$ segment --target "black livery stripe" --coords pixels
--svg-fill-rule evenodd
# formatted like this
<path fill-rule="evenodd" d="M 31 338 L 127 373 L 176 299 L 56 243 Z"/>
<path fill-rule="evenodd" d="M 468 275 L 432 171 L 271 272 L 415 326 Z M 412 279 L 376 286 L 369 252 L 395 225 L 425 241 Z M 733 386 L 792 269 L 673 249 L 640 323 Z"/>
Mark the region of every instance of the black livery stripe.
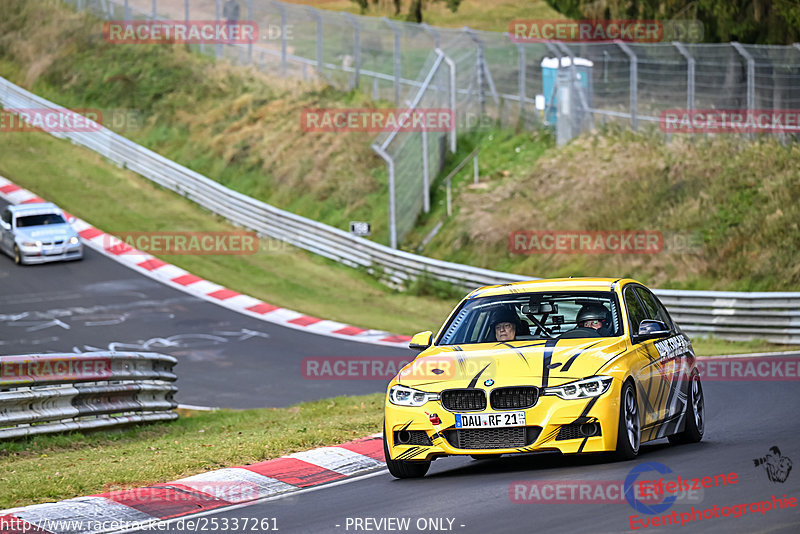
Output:
<path fill-rule="evenodd" d="M 477 381 L 479 378 L 483 373 L 491 364 L 487 364 L 484 368 L 479 371 L 471 381 L 467 388 L 475 388 Z"/>
<path fill-rule="evenodd" d="M 542 382 L 542 390 L 548 386 L 550 366 L 551 361 L 553 352 L 555 347 L 559 340 L 557 339 L 551 339 L 546 341 L 543 359 Z"/>
<path fill-rule="evenodd" d="M 582 349 L 572 356 L 567 361 L 561 369 L 561 372 L 567 372 L 577 357 L 584 353 L 587 350 L 602 342 L 598 341 L 598 342 L 592 344 Z"/>

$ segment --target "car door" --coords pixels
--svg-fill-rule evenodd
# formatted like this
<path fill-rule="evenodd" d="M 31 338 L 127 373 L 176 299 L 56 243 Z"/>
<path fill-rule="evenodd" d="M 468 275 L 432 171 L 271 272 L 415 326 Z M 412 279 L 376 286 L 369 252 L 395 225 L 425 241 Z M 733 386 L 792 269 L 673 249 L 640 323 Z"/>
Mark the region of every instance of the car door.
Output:
<path fill-rule="evenodd" d="M 642 423 L 643 429 L 656 423 L 659 419 L 663 410 L 663 387 L 660 379 L 658 354 L 653 345 L 653 339 L 640 343 L 635 343 L 634 338 L 639 328 L 641 321 L 647 319 L 647 314 L 632 285 L 627 285 L 623 291 L 623 297 L 629 323 L 632 344 L 636 353 L 637 369 L 632 369 L 638 385 L 637 394 L 644 418 Z M 643 431 L 642 440 L 649 439 L 647 434 Z"/>
<path fill-rule="evenodd" d="M 11 254 L 13 249 L 13 234 L 11 226 L 12 215 L 9 209 L 5 209 L 0 217 L 2 224 L 0 224 L 0 250 L 8 254 Z"/>
<path fill-rule="evenodd" d="M 691 368 L 691 362 L 693 356 L 688 338 L 678 331 L 674 323 L 665 308 L 647 288 L 636 285 L 635 290 L 643 305 L 649 319 L 660 321 L 667 325 L 671 334 L 665 338 L 654 340 L 653 347 L 658 354 L 660 363 L 659 370 L 662 382 L 670 384 L 660 412 L 660 419 L 668 419 L 679 415 L 684 412 L 688 388 L 688 374 Z"/>

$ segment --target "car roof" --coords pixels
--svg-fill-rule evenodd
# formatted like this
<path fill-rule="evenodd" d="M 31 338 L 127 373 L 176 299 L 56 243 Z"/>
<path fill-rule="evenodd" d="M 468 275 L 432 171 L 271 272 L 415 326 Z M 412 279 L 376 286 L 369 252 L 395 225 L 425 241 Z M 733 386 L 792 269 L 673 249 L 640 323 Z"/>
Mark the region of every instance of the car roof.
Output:
<path fill-rule="evenodd" d="M 482 287 L 475 290 L 469 294 L 467 298 L 523 293 L 540 292 L 573 291 L 612 291 L 615 284 L 623 285 L 630 282 L 635 282 L 635 280 L 618 278 L 587 278 L 563 278 L 534 280 Z"/>
<path fill-rule="evenodd" d="M 40 213 L 56 213 L 60 214 L 63 212 L 55 204 L 47 202 L 42 203 L 37 203 L 21 204 L 8 206 L 9 211 L 16 214 L 21 215 Z"/>

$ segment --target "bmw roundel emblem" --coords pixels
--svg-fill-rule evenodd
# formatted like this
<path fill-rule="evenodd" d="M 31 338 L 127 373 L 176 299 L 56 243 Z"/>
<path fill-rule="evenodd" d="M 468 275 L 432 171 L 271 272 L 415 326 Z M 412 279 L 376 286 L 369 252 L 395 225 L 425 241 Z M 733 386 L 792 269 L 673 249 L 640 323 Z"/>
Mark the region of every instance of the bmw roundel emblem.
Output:
<path fill-rule="evenodd" d="M 494 384 L 494 380 L 492 379 L 487 379 L 484 383 L 484 385 L 488 387 L 488 386 L 492 386 Z"/>

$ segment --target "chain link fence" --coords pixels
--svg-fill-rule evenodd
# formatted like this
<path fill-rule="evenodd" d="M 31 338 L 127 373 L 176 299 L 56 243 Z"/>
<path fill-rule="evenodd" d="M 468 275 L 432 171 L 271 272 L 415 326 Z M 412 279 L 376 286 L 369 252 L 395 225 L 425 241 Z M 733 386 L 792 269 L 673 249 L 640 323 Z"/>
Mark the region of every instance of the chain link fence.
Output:
<path fill-rule="evenodd" d="M 452 107 L 455 117 L 455 131 L 449 136 L 428 132 L 387 131 L 379 135 L 372 146 L 386 162 L 389 178 L 391 245 L 395 248 L 428 205 L 429 186 L 443 167 L 448 151 L 455 151 L 454 135 L 490 125 L 519 126 L 529 129 L 555 125 L 559 144 L 596 124 L 616 122 L 638 129 L 646 124 L 663 129 L 665 111 L 693 112 L 700 110 L 800 110 L 800 45 L 774 46 L 727 44 L 588 42 L 517 42 L 506 33 L 444 28 L 320 10 L 311 7 L 266 0 L 64 0 L 79 9 L 88 9 L 103 18 L 118 20 L 142 19 L 224 21 L 233 18 L 258 24 L 258 42 L 243 44 L 192 44 L 199 52 L 258 67 L 265 72 L 308 79 L 316 76 L 343 90 L 357 89 L 402 108 Z M 798 136 L 798 125 L 774 133 L 784 139 Z"/>

